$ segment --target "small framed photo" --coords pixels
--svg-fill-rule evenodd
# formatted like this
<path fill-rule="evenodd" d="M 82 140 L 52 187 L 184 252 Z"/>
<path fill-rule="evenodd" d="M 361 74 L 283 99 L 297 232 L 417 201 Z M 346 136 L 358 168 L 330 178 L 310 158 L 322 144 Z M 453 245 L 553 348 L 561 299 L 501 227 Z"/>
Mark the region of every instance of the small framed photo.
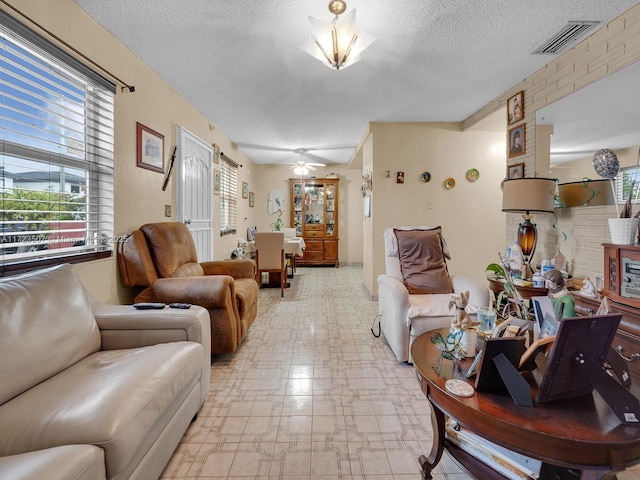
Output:
<path fill-rule="evenodd" d="M 214 187 L 213 192 L 216 196 L 220 194 L 221 186 L 221 171 L 218 169 L 214 169 L 214 175 L 213 179 Z"/>
<path fill-rule="evenodd" d="M 508 130 L 508 142 L 509 148 L 508 157 L 510 158 L 522 155 L 525 153 L 525 124 L 521 124 Z"/>
<path fill-rule="evenodd" d="M 213 150 L 213 160 L 214 164 L 219 164 L 220 162 L 220 146 L 216 144 L 212 144 Z"/>
<path fill-rule="evenodd" d="M 137 155 L 137 166 L 143 168 L 160 173 L 164 174 L 164 136 L 136 121 Z"/>
<path fill-rule="evenodd" d="M 520 121 L 524 118 L 524 92 L 520 91 L 508 99 L 507 104 L 507 124 L 512 125 Z"/>
<path fill-rule="evenodd" d="M 507 179 L 512 180 L 510 179 L 515 179 L 524 178 L 524 163 L 519 163 L 514 165 L 508 166 L 507 171 Z"/>
<path fill-rule="evenodd" d="M 255 203 L 255 197 L 254 192 L 249 192 L 248 196 L 249 200 L 249 207 L 254 207 Z"/>
<path fill-rule="evenodd" d="M 396 178 L 397 183 L 402 184 L 404 183 L 404 172 L 398 170 Z"/>
<path fill-rule="evenodd" d="M 244 182 L 242 182 L 242 198 L 248 198 L 249 193 L 248 188 L 248 183 Z"/>

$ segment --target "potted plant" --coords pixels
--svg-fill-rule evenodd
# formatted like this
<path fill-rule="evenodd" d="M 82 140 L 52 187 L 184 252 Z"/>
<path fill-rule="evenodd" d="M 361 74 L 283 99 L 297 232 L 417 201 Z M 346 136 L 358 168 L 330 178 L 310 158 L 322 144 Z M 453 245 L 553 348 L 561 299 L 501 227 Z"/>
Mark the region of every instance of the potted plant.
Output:
<path fill-rule="evenodd" d="M 505 319 L 510 315 L 515 316 L 519 318 L 526 319 L 528 315 L 528 310 L 521 295 L 515 287 L 509 266 L 508 259 L 499 254 L 501 264 L 495 263 L 490 264 L 485 268 L 486 272 L 492 272 L 488 277 L 489 281 L 497 282 L 502 284 L 502 289 L 498 294 L 496 300 L 496 310 L 500 319 Z"/>

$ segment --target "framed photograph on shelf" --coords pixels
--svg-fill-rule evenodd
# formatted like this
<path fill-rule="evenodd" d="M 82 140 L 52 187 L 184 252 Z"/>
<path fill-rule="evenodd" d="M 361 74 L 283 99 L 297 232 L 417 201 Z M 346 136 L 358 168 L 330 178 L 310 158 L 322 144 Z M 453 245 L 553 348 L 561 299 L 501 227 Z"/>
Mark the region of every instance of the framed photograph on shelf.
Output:
<path fill-rule="evenodd" d="M 221 170 L 217 169 L 214 169 L 214 178 L 213 176 L 214 183 L 214 187 L 213 191 L 214 195 L 218 195 L 220 194 L 221 184 Z"/>
<path fill-rule="evenodd" d="M 137 165 L 138 167 L 164 174 L 164 136 L 136 121 L 137 155 Z"/>
<path fill-rule="evenodd" d="M 508 157 L 510 158 L 522 155 L 525 153 L 525 124 L 521 124 L 508 130 L 508 140 L 509 150 Z"/>
<path fill-rule="evenodd" d="M 507 171 L 507 179 L 512 180 L 510 179 L 515 179 L 524 178 L 524 163 L 519 163 L 514 165 L 508 166 Z"/>
<path fill-rule="evenodd" d="M 248 183 L 246 182 L 242 182 L 242 198 L 248 198 L 249 193 L 248 188 Z"/>
<path fill-rule="evenodd" d="M 524 92 L 520 91 L 508 99 L 507 104 L 507 124 L 512 125 L 520 121 L 524 118 Z"/>
<path fill-rule="evenodd" d="M 249 192 L 248 196 L 249 200 L 249 207 L 254 207 L 255 203 L 255 197 L 254 192 Z"/>

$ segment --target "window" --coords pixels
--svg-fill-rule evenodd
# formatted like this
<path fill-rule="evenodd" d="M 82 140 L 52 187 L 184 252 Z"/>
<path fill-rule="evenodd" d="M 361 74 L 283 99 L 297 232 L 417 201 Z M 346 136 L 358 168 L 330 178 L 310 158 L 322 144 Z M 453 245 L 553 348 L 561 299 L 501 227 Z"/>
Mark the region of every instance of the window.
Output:
<path fill-rule="evenodd" d="M 113 224 L 114 116 L 113 100 L 115 85 L 94 72 L 45 39 L 0 11 L 0 149 L 0 262 L 4 274 L 7 265 L 29 262 L 31 268 L 39 263 L 60 263 L 61 256 L 67 262 L 113 254 Z"/>
<path fill-rule="evenodd" d="M 640 167 L 636 166 L 632 167 L 621 168 L 615 179 L 616 195 L 616 199 L 617 203 L 625 203 L 629 197 L 630 193 L 632 193 L 632 203 L 639 203 L 640 185 Z M 631 186 L 632 182 L 636 182 L 634 184 L 633 192 L 631 192 Z"/>
<path fill-rule="evenodd" d="M 220 210 L 220 236 L 231 234 L 235 234 L 237 230 L 237 200 L 238 196 L 237 177 L 237 164 L 223 154 L 221 162 Z"/>

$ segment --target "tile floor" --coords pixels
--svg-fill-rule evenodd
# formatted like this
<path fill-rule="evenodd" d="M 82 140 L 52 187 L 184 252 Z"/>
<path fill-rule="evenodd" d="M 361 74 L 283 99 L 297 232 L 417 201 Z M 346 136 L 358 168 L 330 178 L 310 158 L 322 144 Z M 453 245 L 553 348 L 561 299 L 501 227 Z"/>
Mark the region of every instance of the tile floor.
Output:
<path fill-rule="evenodd" d="M 430 448 L 432 436 L 429 407 L 415 379 L 412 367 L 399 364 L 382 338 L 373 338 L 370 328 L 377 313 L 377 304 L 371 301 L 362 287 L 362 267 L 344 266 L 336 268 L 299 268 L 283 299 L 278 289 L 261 289 L 258 318 L 239 349 L 233 355 L 216 355 L 212 364 L 210 393 L 201 414 L 188 430 L 162 475 L 164 479 L 202 479 L 265 480 L 269 479 L 304 480 L 421 480 L 418 457 Z M 434 474 L 434 480 L 466 480 L 470 478 L 445 455 Z M 639 470 L 618 475 L 619 480 L 640 480 Z"/>

